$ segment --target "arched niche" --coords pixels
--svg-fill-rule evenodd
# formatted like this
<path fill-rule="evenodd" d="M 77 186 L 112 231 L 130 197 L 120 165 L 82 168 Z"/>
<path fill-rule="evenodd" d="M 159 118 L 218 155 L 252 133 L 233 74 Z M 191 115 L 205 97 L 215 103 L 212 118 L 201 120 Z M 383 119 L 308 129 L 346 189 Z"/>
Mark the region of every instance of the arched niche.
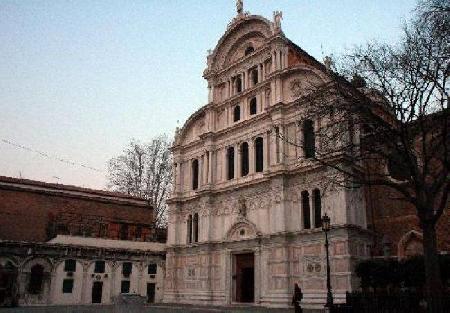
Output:
<path fill-rule="evenodd" d="M 225 238 L 225 240 L 230 241 L 236 241 L 241 240 L 252 239 L 260 235 L 260 233 L 254 224 L 249 221 L 245 219 L 240 219 L 230 227 L 230 228 L 227 232 Z"/>
<path fill-rule="evenodd" d="M 398 244 L 398 258 L 404 258 L 411 257 L 417 255 L 423 255 L 423 235 L 419 232 L 415 230 L 412 230 L 403 235 Z"/>

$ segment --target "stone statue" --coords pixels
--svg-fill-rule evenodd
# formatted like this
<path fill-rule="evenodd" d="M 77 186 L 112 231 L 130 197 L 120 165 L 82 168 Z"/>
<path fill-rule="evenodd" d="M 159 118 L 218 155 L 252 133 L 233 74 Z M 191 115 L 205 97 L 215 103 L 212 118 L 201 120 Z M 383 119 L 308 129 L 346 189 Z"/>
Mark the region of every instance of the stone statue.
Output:
<path fill-rule="evenodd" d="M 238 201 L 238 212 L 240 216 L 246 217 L 247 209 L 246 205 L 246 201 L 244 197 L 241 196 Z"/>
<path fill-rule="evenodd" d="M 236 9 L 238 14 L 242 14 L 243 12 L 243 0 L 236 0 Z"/>
<path fill-rule="evenodd" d="M 274 26 L 276 31 L 280 31 L 281 29 L 282 12 L 280 11 L 275 11 L 273 12 Z"/>
<path fill-rule="evenodd" d="M 331 71 L 333 65 L 333 61 L 331 57 L 329 56 L 325 56 L 324 60 L 323 62 L 325 66 L 327 71 Z"/>

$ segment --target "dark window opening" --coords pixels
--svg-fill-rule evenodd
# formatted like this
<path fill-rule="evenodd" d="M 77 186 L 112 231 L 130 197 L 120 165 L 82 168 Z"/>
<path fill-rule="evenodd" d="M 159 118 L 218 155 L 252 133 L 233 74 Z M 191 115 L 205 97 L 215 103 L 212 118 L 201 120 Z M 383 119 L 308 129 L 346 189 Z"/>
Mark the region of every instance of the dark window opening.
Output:
<path fill-rule="evenodd" d="M 263 170 L 263 138 L 259 137 L 258 136 L 255 140 L 255 171 L 258 172 L 262 172 Z"/>
<path fill-rule="evenodd" d="M 124 294 L 129 293 L 130 289 L 130 281 L 126 280 L 122 280 L 121 283 L 121 293 Z"/>
<path fill-rule="evenodd" d="M 194 214 L 193 223 L 193 240 L 194 242 L 198 242 L 199 228 L 199 224 L 198 226 L 199 220 L 198 212 Z"/>
<path fill-rule="evenodd" d="M 132 263 L 130 262 L 124 262 L 122 265 L 122 272 L 123 276 L 127 277 L 131 275 L 132 271 Z"/>
<path fill-rule="evenodd" d="M 229 180 L 234 178 L 234 162 L 235 154 L 234 147 L 229 147 L 227 150 L 227 165 L 228 169 L 227 174 L 228 181 Z"/>
<path fill-rule="evenodd" d="M 193 190 L 197 190 L 198 189 L 199 181 L 199 162 L 196 158 L 192 163 L 192 188 Z"/>
<path fill-rule="evenodd" d="M 128 224 L 121 224 L 120 227 L 120 239 L 123 240 L 127 240 L 128 238 Z"/>
<path fill-rule="evenodd" d="M 411 176 L 411 172 L 408 166 L 408 162 L 407 157 L 406 155 L 401 155 L 401 154 L 397 152 L 393 152 L 389 157 L 387 164 L 387 167 L 389 175 L 393 178 L 399 181 L 403 181 L 408 180 Z M 415 165 L 417 161 L 413 155 L 412 159 L 414 163 Z"/>
<path fill-rule="evenodd" d="M 192 243 L 192 215 L 189 215 L 188 218 L 187 225 L 187 229 L 188 243 Z"/>
<path fill-rule="evenodd" d="M 254 86 L 258 84 L 258 71 L 257 69 L 253 69 L 251 72 L 251 77 L 252 85 Z"/>
<path fill-rule="evenodd" d="M 250 101 L 250 115 L 253 115 L 257 113 L 257 102 L 256 97 L 253 97 Z"/>
<path fill-rule="evenodd" d="M 135 235 L 136 239 L 140 240 L 142 237 L 142 226 L 137 226 L 136 229 L 136 231 Z"/>
<path fill-rule="evenodd" d="M 310 206 L 309 195 L 308 191 L 304 191 L 301 193 L 302 205 L 303 221 L 303 225 L 304 229 L 310 229 L 311 227 L 310 210 Z"/>
<path fill-rule="evenodd" d="M 39 294 L 42 292 L 42 288 L 44 275 L 44 268 L 42 265 L 36 264 L 31 269 L 30 278 L 28 288 L 29 293 L 32 294 Z"/>
<path fill-rule="evenodd" d="M 233 114 L 233 121 L 235 122 L 239 121 L 241 117 L 240 118 L 241 109 L 240 111 L 240 106 L 238 105 L 234 107 Z"/>
<path fill-rule="evenodd" d="M 236 77 L 235 81 L 235 85 L 236 93 L 238 93 L 242 92 L 242 80 L 239 75 L 238 77 Z"/>
<path fill-rule="evenodd" d="M 321 198 L 320 191 L 317 189 L 316 188 L 313 192 L 314 208 L 314 224 L 315 228 L 319 228 L 322 226 L 321 217 L 322 219 L 321 204 Z"/>
<path fill-rule="evenodd" d="M 241 176 L 246 176 L 249 172 L 249 153 L 248 144 L 249 143 L 245 142 L 241 144 Z"/>
<path fill-rule="evenodd" d="M 152 263 L 154 264 L 149 264 L 148 267 L 148 274 L 149 274 L 153 275 L 157 273 L 157 264 Z"/>
<path fill-rule="evenodd" d="M 254 52 L 254 48 L 251 46 L 250 46 L 246 48 L 245 52 L 245 56 L 246 56 Z"/>
<path fill-rule="evenodd" d="M 304 152 L 305 158 L 314 158 L 315 156 L 315 137 L 314 130 L 313 121 L 309 120 L 306 120 L 303 125 L 304 147 Z"/>
<path fill-rule="evenodd" d="M 75 272 L 76 270 L 76 261 L 72 259 L 67 259 L 66 261 L 65 259 L 64 270 L 66 272 Z"/>
<path fill-rule="evenodd" d="M 74 284 L 74 280 L 72 279 L 64 279 L 63 282 L 63 293 L 72 293 Z"/>
<path fill-rule="evenodd" d="M 95 261 L 94 273 L 104 273 L 105 271 L 105 261 Z"/>

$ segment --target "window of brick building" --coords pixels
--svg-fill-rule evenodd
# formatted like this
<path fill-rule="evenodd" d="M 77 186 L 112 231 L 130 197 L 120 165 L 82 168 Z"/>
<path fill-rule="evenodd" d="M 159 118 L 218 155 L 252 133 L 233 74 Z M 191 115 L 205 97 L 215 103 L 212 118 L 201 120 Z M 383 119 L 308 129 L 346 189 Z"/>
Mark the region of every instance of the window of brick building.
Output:
<path fill-rule="evenodd" d="M 322 226 L 321 217 L 322 219 L 321 213 L 322 215 L 321 208 L 321 197 L 320 190 L 316 189 L 315 188 L 313 192 L 314 210 L 314 224 L 315 228 L 319 228 Z"/>
<path fill-rule="evenodd" d="M 256 97 L 254 97 L 250 100 L 249 107 L 250 115 L 255 115 L 257 112 L 257 102 Z"/>
<path fill-rule="evenodd" d="M 246 176 L 249 172 L 249 153 L 248 144 L 249 143 L 245 142 L 241 144 L 241 176 Z"/>
<path fill-rule="evenodd" d="M 238 93 L 242 92 L 242 80 L 240 76 L 237 76 L 235 79 L 235 87 L 236 93 Z"/>
<path fill-rule="evenodd" d="M 234 172 L 235 152 L 234 147 L 228 147 L 227 152 L 227 179 L 230 180 L 234 178 Z"/>
<path fill-rule="evenodd" d="M 193 242 L 198 242 L 199 232 L 199 217 L 198 213 L 195 213 L 193 219 Z"/>
<path fill-rule="evenodd" d="M 257 68 L 254 68 L 251 72 L 251 77 L 252 85 L 255 86 L 258 82 L 258 72 Z"/>
<path fill-rule="evenodd" d="M 193 190 L 197 190 L 199 185 L 199 163 L 198 159 L 194 159 L 192 162 L 192 188 Z"/>
<path fill-rule="evenodd" d="M 42 291 L 43 280 L 44 274 L 44 268 L 41 264 L 37 264 L 30 268 L 32 269 L 31 270 L 30 277 L 29 281 L 28 290 L 30 294 L 40 294 Z"/>
<path fill-rule="evenodd" d="M 255 51 L 253 46 L 250 46 L 246 48 L 245 51 L 245 56 L 246 56 L 254 52 Z"/>
<path fill-rule="evenodd" d="M 130 281 L 128 280 L 122 280 L 121 283 L 121 293 L 124 294 L 129 293 L 130 291 Z"/>
<path fill-rule="evenodd" d="M 187 241 L 188 243 L 192 243 L 192 227 L 193 229 L 192 221 L 193 223 L 192 219 L 192 215 L 191 214 L 188 216 L 187 225 Z"/>
<path fill-rule="evenodd" d="M 310 207 L 310 204 L 309 195 L 308 191 L 303 191 L 301 194 L 302 205 L 303 221 L 303 228 L 306 229 L 310 229 L 311 227 Z"/>
<path fill-rule="evenodd" d="M 73 259 L 67 259 L 66 261 L 65 259 L 64 270 L 66 272 L 76 272 L 76 261 Z"/>
<path fill-rule="evenodd" d="M 314 158 L 315 156 L 315 138 L 313 121 L 309 120 L 305 120 L 303 124 L 303 144 L 304 154 L 305 158 Z"/>
<path fill-rule="evenodd" d="M 131 275 L 132 271 L 132 263 L 130 262 L 123 262 L 122 267 L 122 272 L 123 276 L 127 277 Z"/>
<path fill-rule="evenodd" d="M 153 275 L 157 273 L 157 264 L 151 263 L 153 264 L 149 264 L 148 267 L 148 274 L 149 274 Z"/>
<path fill-rule="evenodd" d="M 237 105 L 234 107 L 233 114 L 233 121 L 236 122 L 240 120 L 241 118 L 241 109 L 239 105 Z"/>
<path fill-rule="evenodd" d="M 74 280 L 72 279 L 64 279 L 63 282 L 63 293 L 72 293 L 74 284 Z"/>
<path fill-rule="evenodd" d="M 263 170 L 263 138 L 259 137 L 258 136 L 255 140 L 255 171 L 258 172 L 262 172 Z"/>
<path fill-rule="evenodd" d="M 105 271 L 105 261 L 99 260 L 97 261 L 95 261 L 94 273 L 104 273 Z"/>

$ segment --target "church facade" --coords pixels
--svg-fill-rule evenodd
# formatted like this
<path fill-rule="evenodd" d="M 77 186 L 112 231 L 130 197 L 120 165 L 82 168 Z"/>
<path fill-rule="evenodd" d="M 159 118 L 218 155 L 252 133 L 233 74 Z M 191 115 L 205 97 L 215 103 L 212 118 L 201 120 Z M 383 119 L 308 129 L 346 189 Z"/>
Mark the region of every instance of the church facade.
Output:
<path fill-rule="evenodd" d="M 208 103 L 190 116 L 181 129 L 177 129 L 173 150 L 174 158 L 174 190 L 169 203 L 168 233 L 164 302 L 227 305 L 241 303 L 264 306 L 285 307 L 290 305 L 295 282 L 299 284 L 304 294 L 303 302 L 307 307 L 323 306 L 326 299 L 326 255 L 321 220 L 325 213 L 331 218 L 330 244 L 331 282 L 336 303 L 344 300 L 346 291 L 357 289 L 359 284 L 352 270 L 355 263 L 368 255 L 371 238 L 367 227 L 365 201 L 362 190 L 331 187 L 326 183 L 330 176 L 338 174 L 314 161 L 314 153 L 320 149 L 320 141 L 315 134 L 322 124 L 330 121 L 305 115 L 309 104 L 308 93 L 330 80 L 327 64 L 320 63 L 285 37 L 281 27 L 281 12 L 274 12 L 273 20 L 243 12 L 241 2 L 238 0 L 238 14 L 230 23 L 214 50 L 209 52 L 204 78 L 208 81 L 209 95 Z"/>

